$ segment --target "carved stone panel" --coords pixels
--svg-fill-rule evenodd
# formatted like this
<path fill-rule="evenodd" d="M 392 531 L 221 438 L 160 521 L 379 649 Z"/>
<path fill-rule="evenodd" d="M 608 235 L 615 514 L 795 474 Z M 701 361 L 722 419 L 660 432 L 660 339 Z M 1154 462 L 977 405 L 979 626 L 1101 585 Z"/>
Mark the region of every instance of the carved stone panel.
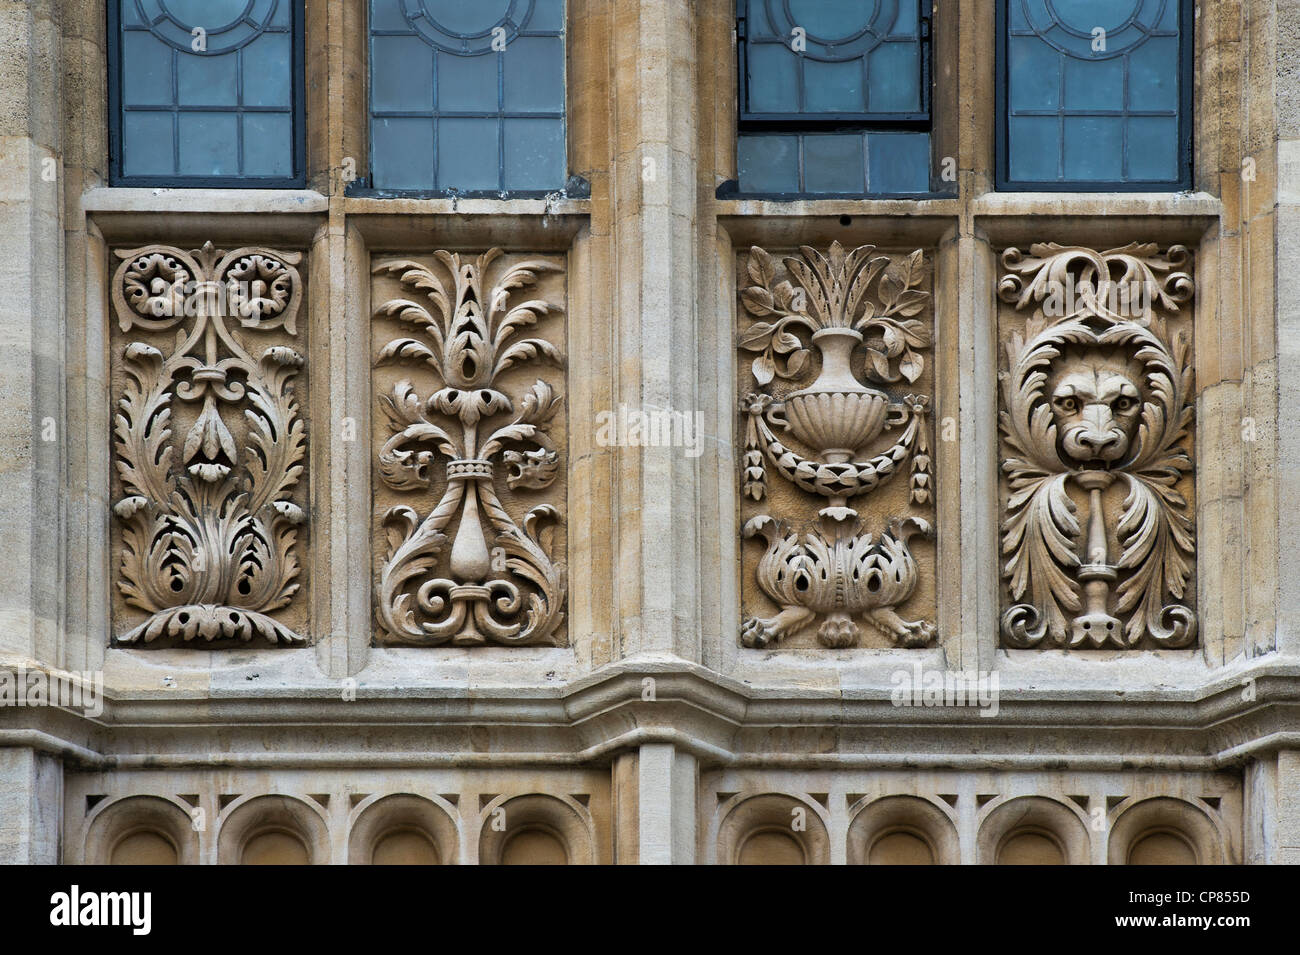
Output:
<path fill-rule="evenodd" d="M 248 246 L 227 252 L 208 243 L 194 251 L 158 244 L 114 252 L 120 261 L 110 283 L 116 327 L 111 339 L 113 552 L 118 555 L 114 641 L 139 646 L 230 646 L 246 642 L 296 644 L 304 642 L 308 621 L 299 538 L 305 524 L 307 429 L 299 409 L 305 399 L 303 344 L 296 322 L 303 295 L 298 254 Z"/>
<path fill-rule="evenodd" d="M 377 643 L 401 645 L 564 645 L 567 588 L 564 522 L 566 509 L 565 280 L 563 259 L 490 250 L 478 255 L 438 251 L 426 256 L 376 256 L 373 261 L 373 320 L 375 411 L 373 416 Z"/>
<path fill-rule="evenodd" d="M 1186 248 L 1136 243 L 1102 252 L 1052 243 L 1003 252 L 1000 389 L 1003 610 L 1002 637 L 1005 646 L 1110 649 L 1187 647 L 1196 641 L 1195 512 L 1193 469 L 1194 411 L 1190 255 Z"/>
<path fill-rule="evenodd" d="M 927 646 L 936 640 L 931 441 L 933 307 L 929 263 L 923 251 L 882 252 L 869 245 L 847 250 L 837 242 L 822 250 L 805 247 L 787 254 L 773 254 L 756 247 L 739 256 L 739 405 L 742 444 L 742 645 L 756 648 Z"/>

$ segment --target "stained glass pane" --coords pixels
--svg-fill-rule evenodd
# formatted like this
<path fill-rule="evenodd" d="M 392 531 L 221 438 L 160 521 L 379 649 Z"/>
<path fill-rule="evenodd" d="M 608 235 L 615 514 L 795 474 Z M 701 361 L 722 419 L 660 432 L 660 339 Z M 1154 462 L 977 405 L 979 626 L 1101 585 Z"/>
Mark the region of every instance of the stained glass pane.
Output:
<path fill-rule="evenodd" d="M 506 119 L 504 126 L 504 155 L 506 179 L 521 190 L 540 190 L 552 188 L 554 183 L 564 178 L 564 126 L 562 120 L 535 119 Z"/>
<path fill-rule="evenodd" d="M 370 0 L 371 74 L 371 184 L 374 189 L 432 194 L 459 193 L 541 192 L 561 189 L 566 177 L 564 8 L 561 0 Z"/>
<path fill-rule="evenodd" d="M 223 177 L 239 175 L 241 171 L 239 150 L 240 118 L 236 113 L 192 111 L 180 113 L 177 118 L 178 127 L 179 157 L 178 171 L 182 176 L 201 177 Z"/>
<path fill-rule="evenodd" d="M 443 119 L 438 121 L 437 135 L 438 155 L 438 176 L 440 181 L 461 183 L 460 189 L 479 191 L 497 188 L 499 181 L 500 150 L 498 139 L 500 128 L 496 118 L 478 118 L 474 119 Z"/>
<path fill-rule="evenodd" d="M 739 181 L 746 192 L 755 193 L 792 193 L 800 191 L 799 174 L 799 137 L 794 135 L 743 134 L 739 137 L 738 146 Z"/>
<path fill-rule="evenodd" d="M 372 123 L 372 177 L 387 184 L 387 188 L 416 190 L 435 179 L 434 162 L 435 158 L 434 127 L 425 119 L 379 118 Z"/>
<path fill-rule="evenodd" d="M 919 86 L 920 69 L 919 52 L 916 44 L 889 42 L 881 45 L 875 56 L 870 59 L 869 108 L 872 113 L 915 113 L 921 110 L 921 92 Z"/>
<path fill-rule="evenodd" d="M 849 194 L 866 192 L 864 138 L 861 133 L 841 134 L 806 135 L 804 139 L 804 182 L 802 191 L 810 193 Z"/>
<path fill-rule="evenodd" d="M 909 195 L 930 193 L 930 133 L 868 131 L 848 133 L 743 133 L 738 140 L 739 181 L 744 193 L 763 195 L 797 194 L 820 195 Z"/>
<path fill-rule="evenodd" d="M 1004 39 L 1002 122 L 1006 123 L 1005 155 L 999 158 L 1005 186 L 1095 189 L 1100 185 L 1158 188 L 1184 187 L 1190 183 L 1188 130 L 1184 62 L 1190 54 L 1190 37 L 1183 34 L 1182 4 L 1192 0 L 1002 0 Z"/>
<path fill-rule="evenodd" d="M 289 186 L 301 184 L 300 149 L 293 92 L 299 64 L 294 42 L 302 14 L 292 0 L 110 0 L 112 89 L 114 134 L 113 181 L 120 184 Z"/>
<path fill-rule="evenodd" d="M 914 194 L 930 192 L 930 137 L 928 133 L 873 132 L 867 135 L 868 187 L 870 192 L 881 194 Z"/>

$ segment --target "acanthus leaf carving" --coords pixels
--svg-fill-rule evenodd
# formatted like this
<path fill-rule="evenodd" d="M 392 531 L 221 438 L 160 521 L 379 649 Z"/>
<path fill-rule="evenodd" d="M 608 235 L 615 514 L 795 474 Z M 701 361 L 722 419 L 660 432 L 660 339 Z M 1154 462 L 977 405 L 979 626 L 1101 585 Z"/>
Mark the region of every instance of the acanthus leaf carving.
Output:
<path fill-rule="evenodd" d="M 257 358 L 246 349 L 243 338 L 279 329 L 292 340 L 302 291 L 297 265 L 301 255 L 248 246 L 228 253 L 209 244 L 189 252 L 159 244 L 115 252 L 122 262 L 113 276 L 111 294 L 121 333 L 136 331 L 153 338 L 175 329 L 175 341 L 169 352 L 146 341 L 131 341 L 120 351 L 123 386 L 113 427 L 116 472 L 123 493 L 113 509 L 120 526 L 123 552 L 118 586 L 127 604 L 149 616 L 116 639 L 120 642 L 150 644 L 165 636 L 187 641 L 250 640 L 258 636 L 272 643 L 301 644 L 306 639 L 274 615 L 289 604 L 300 587 L 296 537 L 306 515 L 295 498 L 304 473 L 306 431 L 294 392 L 304 360 L 287 345 L 270 345 Z M 173 415 L 185 410 L 185 435 L 177 442 Z"/>
<path fill-rule="evenodd" d="M 1102 252 L 1053 244 L 1035 244 L 1027 257 L 1015 248 L 1004 251 L 999 294 L 1016 311 L 1034 309 L 1020 330 L 1008 335 L 1000 417 L 1006 494 L 1002 537 L 1003 573 L 1012 603 L 1003 613 L 1003 640 L 1011 647 L 1050 645 L 1078 648 L 1184 647 L 1195 641 L 1196 619 L 1188 591 L 1195 564 L 1194 522 L 1183 486 L 1192 466 L 1189 448 L 1193 411 L 1191 354 L 1185 329 L 1170 327 L 1194 291 L 1187 249 L 1136 243 Z M 1112 486 L 1123 495 L 1118 508 L 1106 501 Z"/>
<path fill-rule="evenodd" d="M 376 264 L 374 274 L 395 278 L 405 296 L 385 300 L 375 309 L 375 318 L 413 325 L 416 336 L 391 338 L 378 351 L 375 366 L 413 366 L 413 373 L 432 374 L 433 390 L 423 397 L 411 379 L 401 378 L 379 400 L 388 428 L 377 456 L 377 476 L 390 491 L 431 496 L 442 486 L 436 501 L 424 516 L 408 502 L 387 507 L 380 519 L 388 541 L 376 588 L 376 613 L 384 643 L 415 645 L 553 645 L 561 643 L 567 587 L 565 562 L 553 552 L 553 528 L 563 523 L 563 511 L 549 502 L 530 505 L 517 520 L 502 499 L 500 482 L 521 500 L 550 488 L 561 476 L 561 453 L 551 431 L 564 402 L 551 383 L 538 377 L 528 386 L 510 384 L 526 366 L 538 364 L 563 368 L 563 350 L 545 336 L 523 336 L 561 308 L 543 298 L 516 300 L 537 287 L 542 277 L 563 272 L 556 263 L 535 257 L 494 269 L 503 252 L 494 248 L 473 259 L 444 250 L 433 253 L 434 265 L 405 258 Z"/>
<path fill-rule="evenodd" d="M 748 370 L 758 390 L 742 390 L 741 411 L 744 418 L 743 499 L 770 504 L 745 522 L 744 537 L 761 537 L 767 544 L 753 575 L 760 591 L 779 608 L 775 615 L 746 617 L 740 635 L 745 647 L 772 647 L 817 624 L 817 642 L 832 649 L 858 645 L 865 622 L 895 646 L 928 646 L 938 635 L 932 622 L 904 619 L 897 609 L 911 598 L 922 575 L 910 546 L 914 537 L 933 537 L 933 523 L 909 511 L 930 507 L 933 493 L 929 438 L 929 396 L 911 393 L 894 397 L 882 389 L 897 384 L 913 387 L 927 372 L 924 354 L 930 347 L 930 293 L 923 288 L 927 267 L 921 249 L 896 258 L 867 245 L 848 250 L 835 241 L 825 253 L 808 246 L 779 260 L 758 246 L 750 250 L 744 273 L 753 284 L 740 291 L 740 302 L 752 320 L 738 332 L 738 348 L 756 354 Z M 905 470 L 911 477 L 900 503 L 909 512 L 884 515 L 878 535 L 869 530 L 859 502 L 887 487 Z M 792 488 L 823 502 L 814 519 L 803 531 L 770 511 L 785 510 L 791 518 L 807 520 L 806 511 L 770 499 L 769 472 L 774 472 Z M 885 448 L 878 439 L 888 431 L 897 435 Z M 797 384 L 818 369 L 807 386 Z"/>

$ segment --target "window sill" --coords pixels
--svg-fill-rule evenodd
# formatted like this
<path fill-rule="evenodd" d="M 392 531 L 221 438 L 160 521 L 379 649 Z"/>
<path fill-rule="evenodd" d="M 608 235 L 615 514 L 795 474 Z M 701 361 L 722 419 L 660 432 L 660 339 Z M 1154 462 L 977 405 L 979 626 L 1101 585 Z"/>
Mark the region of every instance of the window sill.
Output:
<path fill-rule="evenodd" d="M 549 216 L 590 215 L 591 201 L 587 199 L 506 198 L 478 198 L 356 197 L 351 196 L 343 198 L 344 213 L 356 215 L 450 215 L 475 216 Z"/>
<path fill-rule="evenodd" d="M 831 198 L 795 197 L 789 199 L 749 198 L 741 197 L 715 200 L 714 209 L 718 216 L 800 217 L 841 215 L 858 216 L 915 215 L 957 215 L 960 208 L 960 200 L 949 196 L 933 196 L 926 198 L 895 197 Z"/>
<path fill-rule="evenodd" d="M 81 205 L 84 212 L 100 214 L 127 213 L 222 213 L 295 214 L 328 212 L 329 197 L 313 190 L 281 189 L 239 189 L 217 188 L 204 189 L 152 187 L 98 187 L 83 193 Z"/>
<path fill-rule="evenodd" d="M 1220 223 L 1223 210 L 1221 199 L 1205 193 L 988 193 L 974 198 L 971 209 L 979 230 L 994 244 L 1014 245 L 1047 240 L 1112 247 L 1128 241 L 1155 241 L 1167 244 L 1197 244 Z"/>
<path fill-rule="evenodd" d="M 1073 217 L 1097 215 L 1200 216 L 1209 218 L 1218 217 L 1222 211 L 1222 200 L 1203 192 L 1052 192 L 989 192 L 973 199 L 973 213 L 977 216 L 1066 215 Z"/>

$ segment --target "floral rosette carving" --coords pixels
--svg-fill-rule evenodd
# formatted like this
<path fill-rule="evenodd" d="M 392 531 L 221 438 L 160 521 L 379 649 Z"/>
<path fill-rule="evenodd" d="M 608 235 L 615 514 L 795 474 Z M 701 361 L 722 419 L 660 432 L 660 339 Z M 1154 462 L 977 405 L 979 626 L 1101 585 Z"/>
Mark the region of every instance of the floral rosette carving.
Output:
<path fill-rule="evenodd" d="M 545 503 L 529 507 L 517 524 L 499 497 L 499 481 L 521 497 L 550 488 L 560 474 L 561 458 L 550 431 L 564 400 L 541 378 L 520 394 L 509 394 L 500 387 L 504 371 L 538 361 L 563 367 L 561 349 L 543 337 L 525 337 L 526 332 L 560 307 L 537 297 L 519 300 L 544 274 L 562 271 L 557 264 L 533 258 L 505 267 L 490 285 L 489 273 L 502 251 L 495 248 L 472 260 L 444 250 L 434 253 L 441 269 L 405 259 L 380 263 L 374 273 L 396 277 L 410 296 L 382 302 L 374 316 L 411 325 L 419 335 L 392 339 L 379 350 L 376 365 L 410 364 L 432 372 L 440 386 L 425 398 L 407 378 L 380 397 L 389 433 L 378 454 L 379 479 L 392 491 L 432 495 L 442 486 L 437 502 L 424 515 L 405 503 L 388 508 L 382 518 L 389 542 L 376 587 L 377 615 L 384 642 L 411 645 L 556 645 L 561 641 L 567 585 L 565 564 L 549 551 L 550 527 L 563 520 L 558 508 Z"/>
<path fill-rule="evenodd" d="M 117 638 L 120 643 L 151 643 L 165 636 L 186 641 L 263 638 L 271 643 L 300 644 L 305 639 L 271 615 L 287 606 L 300 587 L 296 541 L 305 514 L 293 497 L 304 471 L 306 436 L 293 388 L 304 359 L 292 348 L 277 344 L 255 355 L 243 341 L 275 329 L 293 337 L 302 291 L 297 265 L 301 255 L 251 247 L 225 252 L 208 243 L 190 252 L 159 245 L 115 252 L 122 261 L 113 278 L 110 292 L 121 332 L 176 333 L 170 350 L 146 341 L 129 342 L 121 354 L 126 381 L 114 421 L 115 464 L 124 494 L 112 508 L 122 528 L 123 553 L 119 588 L 127 604 L 149 615 L 145 621 Z M 173 434 L 174 416 L 188 421 L 182 437 Z"/>
<path fill-rule="evenodd" d="M 1190 347 L 1184 330 L 1170 331 L 1169 323 L 1194 293 L 1186 248 L 1136 244 L 1101 252 L 1052 244 L 1033 244 L 1027 257 L 1015 248 L 1004 251 L 999 296 L 1017 311 L 1034 309 L 1021 331 L 1011 334 L 1006 344 L 1007 367 L 1000 375 L 1003 407 L 999 416 L 1007 493 L 1002 534 L 1003 572 L 1012 602 L 1002 616 L 1003 642 L 1012 647 L 1057 646 L 1083 649 L 1188 646 L 1195 640 L 1197 624 L 1189 583 L 1195 564 L 1194 519 L 1180 485 L 1191 470 L 1190 443 L 1194 396 Z M 1122 490 L 1122 504 L 1108 512 L 1104 496 L 1113 485 Z"/>
<path fill-rule="evenodd" d="M 932 502 L 928 396 L 912 394 L 893 397 L 883 389 L 902 382 L 911 387 L 922 376 L 931 342 L 929 324 L 918 317 L 931 306 L 921 250 L 896 260 L 868 245 L 847 251 L 836 241 L 825 254 L 808 246 L 780 261 L 789 277 L 778 281 L 778 264 L 768 252 L 756 247 L 750 251 L 746 273 L 753 284 L 741 291 L 741 302 L 753 319 L 739 334 L 739 348 L 756 354 L 749 369 L 759 390 L 741 397 L 745 426 L 742 494 L 756 502 L 767 497 L 769 470 L 824 504 L 804 532 L 765 512 L 745 522 L 744 537 L 762 536 L 768 547 L 755 572 L 759 589 L 781 609 L 775 616 L 745 619 L 740 641 L 748 647 L 769 647 L 821 620 L 816 636 L 823 646 L 839 648 L 857 645 L 863 620 L 899 646 L 924 646 L 935 640 L 935 625 L 923 620 L 904 620 L 895 609 L 911 597 L 920 574 L 908 544 L 914 535 L 933 536 L 931 522 L 911 514 L 887 516 L 880 536 L 870 534 L 854 502 L 876 492 L 904 470 L 910 473 L 909 505 L 922 507 Z M 892 430 L 898 436 L 888 447 L 879 448 L 879 437 Z M 773 391 L 778 381 L 789 381 L 794 390 Z M 811 383 L 798 387 L 820 365 Z"/>

